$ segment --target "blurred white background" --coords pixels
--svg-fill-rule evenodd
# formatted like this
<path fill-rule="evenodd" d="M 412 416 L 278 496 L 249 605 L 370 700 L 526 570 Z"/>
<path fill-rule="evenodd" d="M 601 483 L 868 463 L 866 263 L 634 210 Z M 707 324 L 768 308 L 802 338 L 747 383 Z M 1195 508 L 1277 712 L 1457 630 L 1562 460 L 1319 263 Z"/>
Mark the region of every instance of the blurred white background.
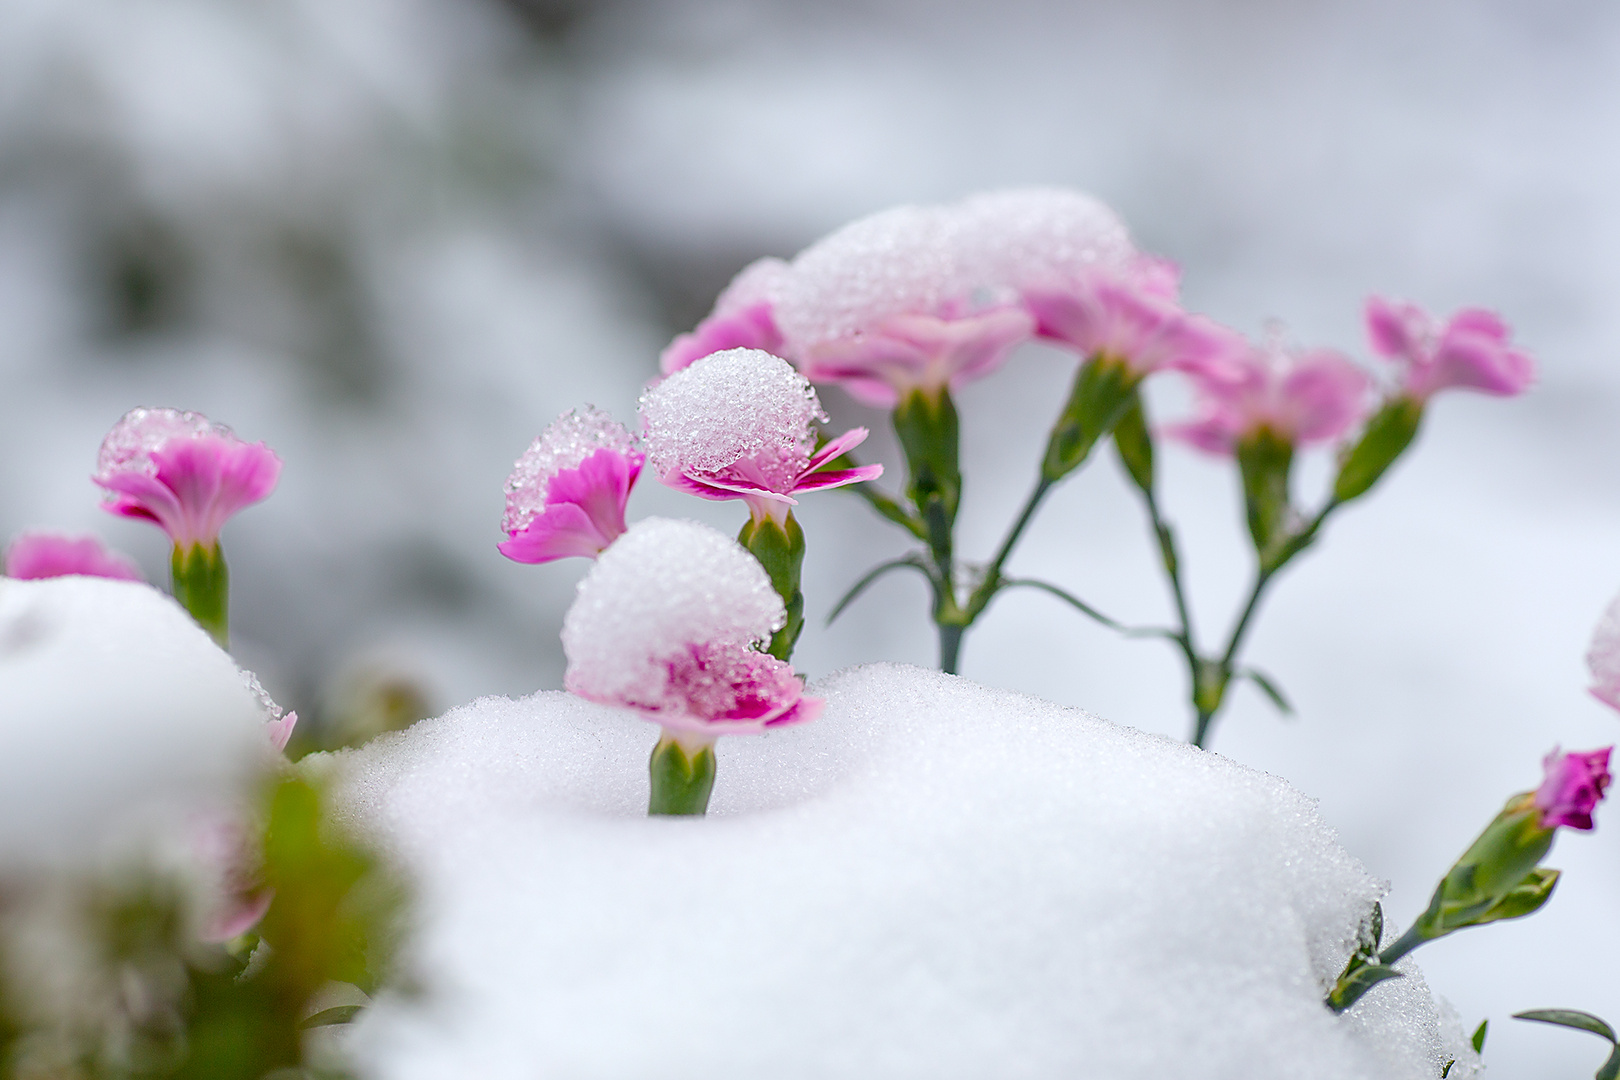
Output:
<path fill-rule="evenodd" d="M 1248 651 L 1294 698 L 1299 716 L 1283 722 L 1252 689 L 1239 689 L 1213 745 L 1314 794 L 1350 849 L 1393 885 L 1389 915 L 1408 923 L 1450 861 L 1511 792 L 1532 786 L 1553 743 L 1584 749 L 1614 740 L 1618 718 L 1586 695 L 1582 652 L 1620 571 L 1620 11 L 1597 0 L 1120 2 L 852 0 L 814 5 L 710 0 L 0 0 L 0 534 L 34 526 L 97 531 L 164 580 L 167 550 L 158 531 L 101 514 L 88 476 L 101 435 L 136 404 L 197 408 L 280 450 L 287 467 L 277 496 L 228 527 L 237 651 L 281 701 L 318 718 L 357 670 L 406 672 L 436 705 L 560 685 L 557 627 L 583 563 L 519 567 L 495 554 L 505 473 L 529 440 L 560 411 L 588 400 L 627 418 L 665 340 L 699 318 L 732 272 L 760 254 L 789 254 L 851 216 L 1018 182 L 1073 184 L 1119 208 L 1144 247 L 1181 262 L 1188 304 L 1253 333 L 1275 317 L 1299 340 L 1365 354 L 1359 309 L 1373 290 L 1447 312 L 1466 303 L 1499 308 L 1541 363 L 1541 382 L 1526 399 L 1440 398 L 1411 457 L 1279 582 Z M 1492 1017 L 1486 1060 L 1497 1076 L 1585 1076 L 1603 1059 L 1597 1039 L 1507 1020 L 1518 1009 L 1566 1005 L 1620 1019 L 1620 817 L 1563 838 L 1552 859 L 1568 876 L 1543 914 L 1430 945 L 1419 961 L 1469 1024 Z M 1035 592 L 1004 595 L 967 641 L 963 674 L 1179 737 L 1187 728 L 1182 672 L 1162 644 L 1121 641 Z M 920 581 L 888 577 L 829 631 L 823 616 L 863 567 L 906 546 L 852 496 L 807 499 L 809 629 L 796 660 L 812 674 L 871 659 L 933 660 Z M 1013 563 L 1136 622 L 1166 617 L 1139 509 L 1107 454 L 1055 495 Z M 961 395 L 968 473 L 963 548 L 986 556 L 1021 496 L 1073 360 L 1036 346 Z M 1206 639 L 1223 632 L 1249 573 L 1231 469 L 1173 449 L 1161 457 Z M 737 527 L 741 509 L 684 498 L 644 482 L 631 507 Z M 874 427 L 873 454 L 897 466 L 883 418 L 828 390 L 834 421 Z M 1183 403 L 1168 383 L 1153 391 L 1161 416 Z M 1324 476 L 1320 461 L 1303 469 L 1302 494 Z"/>

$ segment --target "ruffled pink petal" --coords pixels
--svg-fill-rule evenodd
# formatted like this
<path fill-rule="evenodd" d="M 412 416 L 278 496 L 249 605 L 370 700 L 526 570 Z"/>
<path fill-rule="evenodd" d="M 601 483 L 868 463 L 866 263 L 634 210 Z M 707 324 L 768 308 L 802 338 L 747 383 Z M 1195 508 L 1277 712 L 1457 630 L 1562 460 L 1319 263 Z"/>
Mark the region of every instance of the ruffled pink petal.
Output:
<path fill-rule="evenodd" d="M 72 575 L 79 575 L 131 581 L 145 581 L 140 569 L 126 556 L 108 549 L 96 537 L 71 537 L 46 533 L 26 533 L 19 536 L 8 548 L 5 555 L 5 575 L 17 579 L 40 579 Z"/>
<path fill-rule="evenodd" d="M 829 470 L 807 474 L 795 485 L 794 494 L 820 490 L 827 490 L 848 485 L 878 479 L 883 473 L 883 466 L 879 463 L 842 470 Z"/>
<path fill-rule="evenodd" d="M 1330 350 L 1319 350 L 1300 356 L 1297 367 L 1284 379 L 1281 390 L 1287 412 L 1288 430 L 1298 444 L 1330 441 L 1341 435 L 1362 416 L 1369 382 L 1367 375 L 1347 358 Z"/>
<path fill-rule="evenodd" d="M 762 500 L 797 506 L 797 501 L 788 494 L 775 491 L 761 484 L 740 478 L 695 477 L 678 473 L 672 473 L 662 478 L 665 484 L 677 490 L 711 500 L 724 501 L 741 498 Z"/>
<path fill-rule="evenodd" d="M 1034 335 L 1035 318 L 1023 309 L 1010 307 L 958 318 L 945 318 L 929 315 L 905 315 L 893 317 L 871 331 L 816 345 L 799 359 L 800 370 L 812 381 L 837 383 L 864 403 L 891 408 L 902 395 L 913 390 L 953 386 L 989 374 L 1003 363 L 1013 347 Z"/>
<path fill-rule="evenodd" d="M 522 529 L 497 545 L 500 553 L 517 562 L 537 564 L 568 557 L 594 558 L 616 538 L 605 534 L 582 507 L 572 503 L 561 503 L 548 506 Z"/>
<path fill-rule="evenodd" d="M 189 529 L 185 510 L 175 492 L 156 478 L 134 471 L 127 471 L 96 479 L 96 483 L 113 495 L 102 504 L 102 509 L 116 515 L 149 521 L 158 525 L 178 544 L 176 537 L 188 534 Z"/>
<path fill-rule="evenodd" d="M 669 660 L 669 677 L 664 701 L 657 704 L 618 702 L 636 707 L 668 730 L 710 739 L 725 734 L 756 734 L 768 728 L 811 720 L 820 712 L 821 700 L 803 698 L 802 683 L 789 664 L 743 645 L 731 643 L 696 644 Z"/>
<path fill-rule="evenodd" d="M 279 718 L 268 721 L 266 725 L 268 734 L 272 744 L 277 751 L 285 751 L 298 721 L 298 714 L 294 711 L 289 711 Z"/>
<path fill-rule="evenodd" d="M 105 506 L 110 512 L 154 521 L 163 527 L 177 546 L 213 545 L 226 521 L 241 509 L 265 499 L 274 489 L 281 469 L 281 460 L 262 443 L 248 444 L 220 434 L 176 435 L 126 469 L 95 478 L 97 483 L 115 494 Z M 149 463 L 150 474 L 142 469 Z"/>
<path fill-rule="evenodd" d="M 593 558 L 626 531 L 625 510 L 629 494 L 638 477 L 643 463 L 643 455 L 603 448 L 586 457 L 577 468 L 561 469 L 549 478 L 543 509 L 496 547 L 502 554 L 515 561 L 534 564 L 570 557 Z"/>
<path fill-rule="evenodd" d="M 863 443 L 869 435 L 869 431 L 864 427 L 855 427 L 830 440 L 812 455 L 807 463 L 806 472 L 813 472 Z"/>
<path fill-rule="evenodd" d="M 1428 394 L 1442 388 L 1455 387 L 1473 388 L 1496 396 L 1511 396 L 1523 392 L 1534 380 L 1535 362 L 1525 353 L 1512 349 L 1506 344 L 1507 328 L 1493 313 L 1477 310 L 1459 313 L 1441 336 L 1422 383 Z"/>
<path fill-rule="evenodd" d="M 1368 335 L 1375 351 L 1388 358 L 1411 358 L 1416 356 L 1430 330 L 1430 319 L 1420 308 L 1408 303 L 1393 302 L 1374 295 L 1366 301 L 1365 316 Z"/>
<path fill-rule="evenodd" d="M 1593 829 L 1592 812 L 1602 799 L 1611 779 L 1608 769 L 1611 747 L 1589 752 L 1560 753 L 1557 748 L 1544 759 L 1545 780 L 1534 796 L 1534 804 L 1541 812 L 1542 828 L 1567 827 L 1582 830 Z"/>
<path fill-rule="evenodd" d="M 708 316 L 693 332 L 678 335 L 660 356 L 660 370 L 666 376 L 686 367 L 697 360 L 717 352 L 735 348 L 753 348 L 776 354 L 781 351 L 783 337 L 774 320 L 771 303 L 760 302 L 739 311 Z"/>

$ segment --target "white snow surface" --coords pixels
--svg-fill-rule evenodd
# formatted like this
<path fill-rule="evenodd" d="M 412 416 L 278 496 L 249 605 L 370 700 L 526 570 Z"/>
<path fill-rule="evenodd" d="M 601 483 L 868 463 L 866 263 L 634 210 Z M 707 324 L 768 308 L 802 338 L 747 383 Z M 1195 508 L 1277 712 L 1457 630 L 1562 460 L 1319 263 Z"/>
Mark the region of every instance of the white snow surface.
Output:
<path fill-rule="evenodd" d="M 206 803 L 226 792 L 270 753 L 260 703 L 237 666 L 176 603 L 148 585 L 73 575 L 37 581 L 0 580 L 0 868 L 84 858 L 158 820 Z"/>
<path fill-rule="evenodd" d="M 714 801 L 707 819 L 645 819 L 646 759 L 657 730 L 629 714 L 549 691 L 519 700 L 488 697 L 324 763 L 337 776 L 341 813 L 402 857 L 421 883 L 417 960 L 430 988 L 424 1000 L 381 999 L 354 1029 L 352 1045 L 368 1075 L 388 1080 L 452 1077 L 807 1077 L 1366 1078 L 1434 1078 L 1456 1042 L 1418 973 L 1379 987 L 1342 1019 L 1319 1004 L 1324 986 L 1342 966 L 1355 925 L 1383 889 L 1340 845 L 1309 799 L 1284 782 L 1221 757 L 1049 703 L 920 669 L 884 664 L 845 670 L 810 688 L 829 702 L 819 722 L 765 736 L 721 739 Z"/>

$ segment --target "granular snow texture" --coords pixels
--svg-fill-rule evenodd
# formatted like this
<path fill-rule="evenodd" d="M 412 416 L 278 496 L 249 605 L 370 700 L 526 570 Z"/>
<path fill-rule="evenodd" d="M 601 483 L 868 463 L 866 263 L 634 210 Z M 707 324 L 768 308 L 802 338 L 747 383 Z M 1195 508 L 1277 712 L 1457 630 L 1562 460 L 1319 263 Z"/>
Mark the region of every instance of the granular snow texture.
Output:
<path fill-rule="evenodd" d="M 389 1080 L 576 1078 L 1016 1077 L 1400 1080 L 1435 1077 L 1461 1037 L 1446 1029 L 1419 973 L 1378 987 L 1344 1018 L 1319 1003 L 1380 887 L 1339 845 L 1308 799 L 1281 780 L 1181 744 L 1104 722 L 1081 712 L 924 670 L 877 664 L 840 673 L 810 688 L 829 702 L 819 722 L 764 736 L 721 739 L 715 796 L 708 819 L 645 819 L 646 757 L 657 730 L 627 714 L 551 691 L 517 701 L 489 697 L 324 764 L 342 778 L 343 814 L 401 855 L 422 886 L 417 961 L 430 991 L 418 1000 L 381 999 L 351 1033 L 366 1074 Z"/>

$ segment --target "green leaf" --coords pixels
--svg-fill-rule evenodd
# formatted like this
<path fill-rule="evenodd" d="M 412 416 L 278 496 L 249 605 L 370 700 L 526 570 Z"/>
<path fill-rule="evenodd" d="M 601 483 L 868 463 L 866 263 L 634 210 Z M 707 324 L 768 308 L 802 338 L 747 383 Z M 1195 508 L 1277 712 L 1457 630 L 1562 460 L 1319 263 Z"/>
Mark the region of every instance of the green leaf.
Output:
<path fill-rule="evenodd" d="M 1358 497 L 1370 489 L 1411 444 L 1421 423 L 1423 403 L 1404 396 L 1389 400 L 1370 418 L 1358 442 L 1345 453 L 1333 489 L 1333 500 L 1343 503 Z"/>
<path fill-rule="evenodd" d="M 1124 361 L 1099 353 L 1083 362 L 1077 372 L 1063 409 L 1050 432 L 1042 466 L 1042 475 L 1048 481 L 1055 482 L 1070 474 L 1084 462 L 1099 439 L 1109 435 L 1135 398 L 1135 391 L 1142 377 Z"/>
<path fill-rule="evenodd" d="M 1286 716 L 1293 716 L 1295 711 L 1291 704 L 1269 676 L 1253 668 L 1245 668 L 1236 673 L 1241 677 L 1246 678 L 1262 691 L 1278 710 Z"/>
<path fill-rule="evenodd" d="M 1391 979 L 1403 977 L 1402 973 L 1391 967 L 1379 964 L 1367 964 L 1356 966 L 1353 960 L 1351 965 L 1341 977 L 1329 994 L 1326 1003 L 1335 1013 L 1343 1013 L 1378 983 Z"/>
<path fill-rule="evenodd" d="M 303 1029 L 348 1024 L 363 1010 L 364 1006 L 358 1005 L 345 1005 L 329 1008 L 318 1012 L 301 1022 L 299 1027 Z"/>
<path fill-rule="evenodd" d="M 878 489 L 873 482 L 846 486 L 843 490 L 863 498 L 884 518 L 899 525 L 920 540 L 927 540 L 926 528 L 916 516 L 892 497 Z M 849 455 L 845 455 L 840 461 L 847 459 Z"/>
<path fill-rule="evenodd" d="M 1441 1080 L 1446 1080 L 1451 1070 L 1454 1066 L 1456 1062 L 1456 1058 L 1449 1058 L 1446 1062 L 1440 1075 Z"/>
<path fill-rule="evenodd" d="M 1143 492 L 1151 494 L 1154 484 L 1154 450 L 1139 392 L 1133 390 L 1126 408 L 1115 425 L 1113 434 L 1116 450 L 1128 474 Z"/>
<path fill-rule="evenodd" d="M 1179 641 L 1179 635 L 1168 629 L 1149 627 L 1130 627 L 1102 613 L 1094 607 L 1058 586 L 1037 579 L 1023 578 L 1002 578 L 1000 587 L 1028 587 L 1042 590 L 1072 606 L 1082 613 L 1103 625 L 1132 637 L 1159 637 Z"/>
<path fill-rule="evenodd" d="M 1488 1029 L 1488 1018 L 1477 1027 L 1471 1038 L 1471 1044 L 1476 1054 L 1481 1054 L 1485 1043 Z"/>
<path fill-rule="evenodd" d="M 884 574 L 892 570 L 903 567 L 910 567 L 918 570 L 932 581 L 932 576 L 923 562 L 914 554 L 908 555 L 880 563 L 855 583 L 837 603 L 827 619 L 829 625 L 868 587 Z"/>
<path fill-rule="evenodd" d="M 1611 1027 L 1599 1017 L 1582 1011 L 1563 1009 L 1536 1009 L 1513 1014 L 1513 1018 L 1534 1021 L 1586 1031 L 1604 1038 L 1612 1044 L 1620 1045 L 1620 1041 Z"/>

